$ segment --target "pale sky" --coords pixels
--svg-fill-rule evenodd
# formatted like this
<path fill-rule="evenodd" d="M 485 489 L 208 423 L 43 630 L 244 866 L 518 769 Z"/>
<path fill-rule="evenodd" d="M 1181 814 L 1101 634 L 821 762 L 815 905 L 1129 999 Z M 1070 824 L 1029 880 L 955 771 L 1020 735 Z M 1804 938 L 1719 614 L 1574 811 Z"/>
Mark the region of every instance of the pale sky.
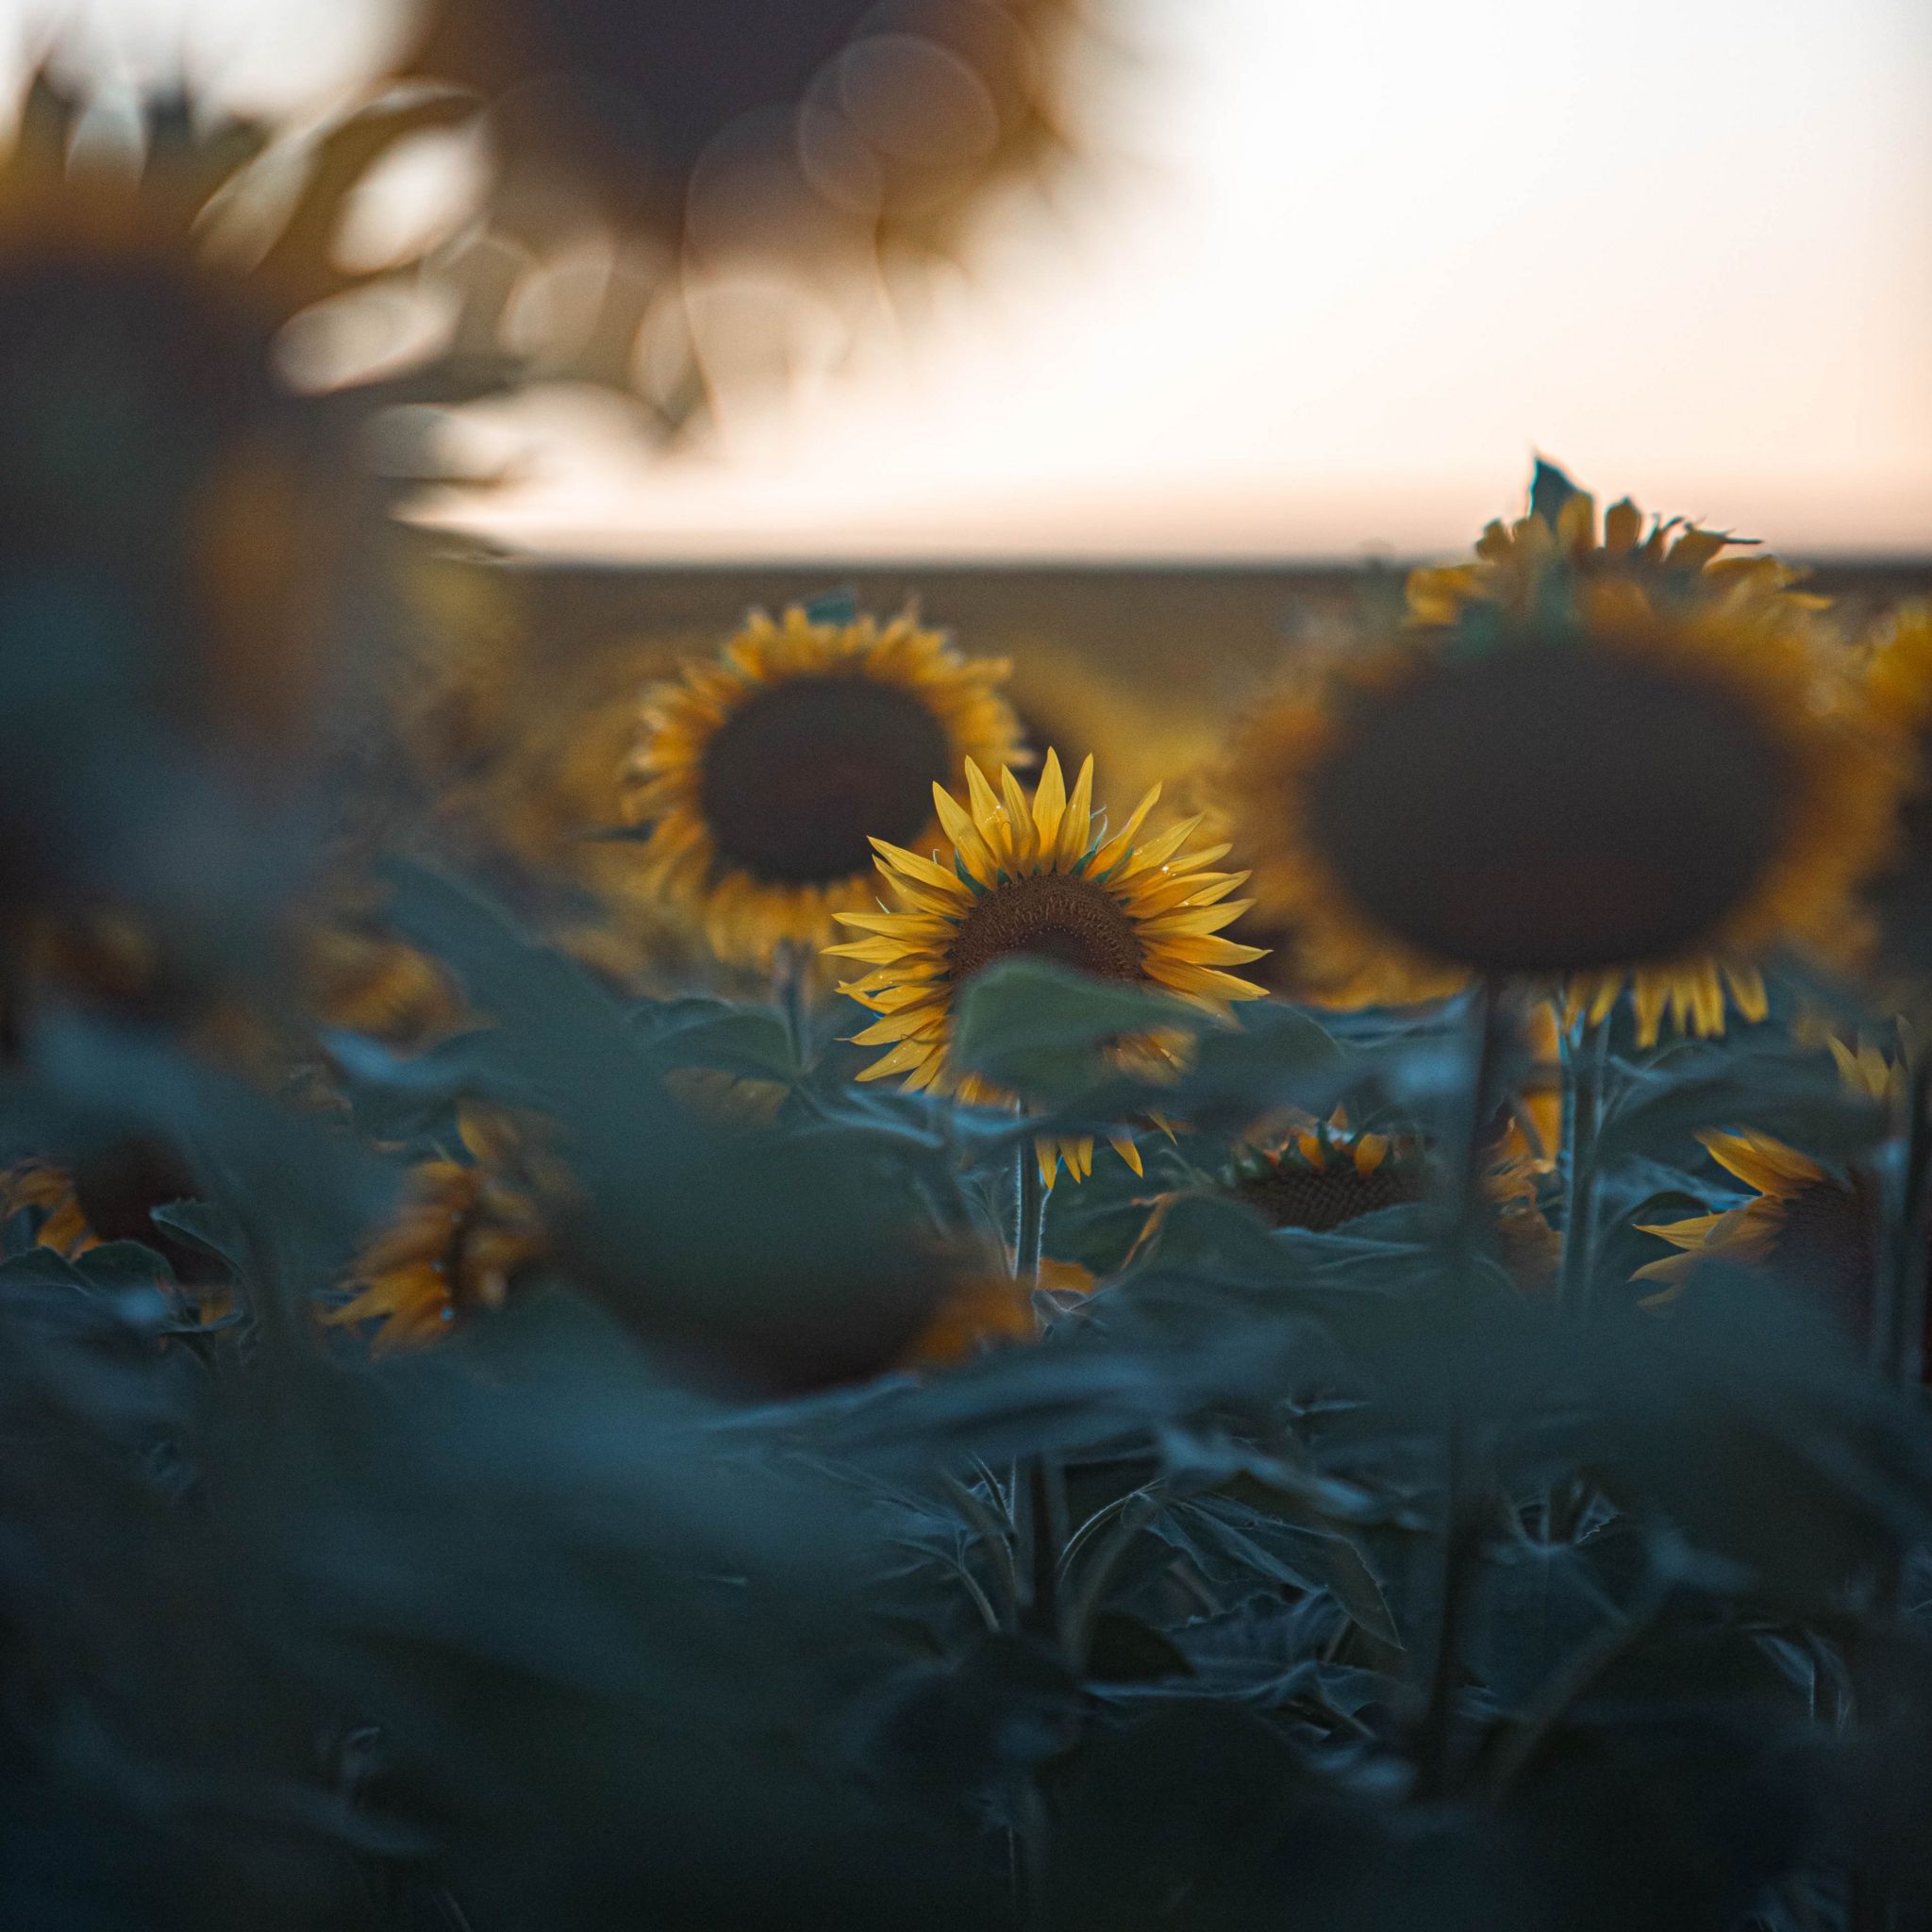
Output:
<path fill-rule="evenodd" d="M 490 516 L 493 527 L 547 546 L 631 555 L 843 558 L 1010 555 L 1332 555 L 1452 550 L 1519 502 L 1532 450 L 1545 451 L 1591 485 L 1804 551 L 1932 549 L 1932 9 L 1916 0 L 1138 0 L 1139 66 L 1108 68 L 1092 184 L 1024 233 L 1009 232 L 916 325 L 871 332 L 844 357 L 778 407 L 736 408 L 703 449 L 665 461 L 569 410 L 546 409 L 521 451 L 530 477 Z M 310 79 L 353 58 L 355 0 L 95 0 L 96 11 L 205 22 L 203 43 L 225 47 L 242 21 L 256 48 L 241 92 L 290 84 L 275 43 L 297 35 Z"/>

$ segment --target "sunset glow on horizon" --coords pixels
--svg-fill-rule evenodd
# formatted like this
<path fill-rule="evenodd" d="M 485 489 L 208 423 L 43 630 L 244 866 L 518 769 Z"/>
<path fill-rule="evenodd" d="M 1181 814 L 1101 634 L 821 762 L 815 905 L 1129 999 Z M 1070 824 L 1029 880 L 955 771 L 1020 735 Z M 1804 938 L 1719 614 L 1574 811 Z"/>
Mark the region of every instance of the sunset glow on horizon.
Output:
<path fill-rule="evenodd" d="M 974 278 L 941 286 L 927 316 L 832 344 L 791 394 L 727 408 L 708 441 L 667 459 L 576 397 L 526 406 L 485 439 L 519 479 L 457 519 L 516 542 L 582 554 L 702 558 L 1322 557 L 1443 551 L 1519 504 L 1532 452 L 1543 451 L 1595 489 L 1808 553 L 1919 553 L 1932 547 L 1932 16 L 1915 0 L 1782 0 L 1748 13 L 1712 0 L 1631 0 L 1613 16 L 1577 0 L 1479 0 L 1450 9 L 1407 0 L 1318 9 L 1273 0 L 1141 0 L 1137 56 L 1108 65 L 1092 175 L 1052 216 L 996 235 Z M 287 26 L 324 0 L 288 0 Z"/>

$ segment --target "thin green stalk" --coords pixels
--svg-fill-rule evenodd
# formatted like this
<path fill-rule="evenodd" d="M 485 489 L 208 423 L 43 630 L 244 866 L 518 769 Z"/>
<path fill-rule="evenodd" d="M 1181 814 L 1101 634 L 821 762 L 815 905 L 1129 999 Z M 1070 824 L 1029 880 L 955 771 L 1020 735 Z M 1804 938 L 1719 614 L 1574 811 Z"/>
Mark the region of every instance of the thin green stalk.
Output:
<path fill-rule="evenodd" d="M 808 1071 L 811 1059 L 812 950 L 795 939 L 779 941 L 774 963 L 774 998 L 782 1018 L 795 1068 L 802 1074 Z"/>
<path fill-rule="evenodd" d="M 1058 1624 L 1058 1563 L 1068 1534 L 1064 1473 L 1057 1457 L 1043 1452 L 1026 1459 L 1022 1470 L 1016 1470 L 1015 1497 L 1027 1571 L 1027 1624 L 1039 1634 L 1052 1638 Z M 1012 1266 L 1016 1290 L 1029 1293 L 1039 1286 L 1047 1191 L 1033 1141 L 1024 1138 L 1017 1146 L 1015 1174 L 1016 1207 Z"/>
<path fill-rule="evenodd" d="M 1457 1688 L 1465 1622 L 1484 1531 L 1483 1486 L 1473 1478 L 1474 1456 L 1468 1419 L 1452 1410 L 1444 1436 L 1441 1544 L 1442 1563 L 1437 1620 L 1424 1703 L 1416 1733 L 1417 1795 L 1425 1799 L 1443 1795 L 1453 1785 Z M 1495 982 L 1485 980 L 1471 994 L 1466 1105 L 1452 1174 L 1456 1188 L 1444 1260 L 1459 1286 L 1471 1278 L 1486 1211 L 1483 1186 L 1486 1128 L 1493 1111 L 1493 1094 L 1505 1021 L 1505 1005 Z"/>
<path fill-rule="evenodd" d="M 1924 1374 L 1924 1337 L 1926 1309 L 1928 1249 L 1928 1207 L 1932 1207 L 1932 1054 L 1915 1048 L 1907 1068 L 1907 1109 L 1904 1168 L 1891 1197 L 1895 1212 L 1889 1214 L 1882 1265 L 1874 1300 L 1871 1341 L 1874 1360 L 1883 1376 L 1915 1388 Z"/>
<path fill-rule="evenodd" d="M 1563 1314 L 1579 1322 L 1588 1316 L 1593 1290 L 1598 1232 L 1599 1151 L 1611 1022 L 1608 1015 L 1600 1020 L 1581 1019 L 1563 1035 L 1566 1198 L 1557 1306 Z"/>
<path fill-rule="evenodd" d="M 1445 1796 L 1454 1786 L 1457 1705 L 1463 1638 L 1482 1540 L 1483 1515 L 1475 1484 L 1472 1483 L 1467 1424 L 1458 1416 L 1451 1419 L 1445 1441 L 1443 1550 L 1440 1598 L 1425 1702 L 1416 1736 L 1416 1797 L 1426 1800 Z"/>
<path fill-rule="evenodd" d="M 1506 1025 L 1505 1003 L 1496 983 L 1485 979 L 1470 994 L 1467 1091 L 1448 1175 L 1454 1191 L 1450 1219 L 1450 1258 L 1458 1274 L 1466 1272 L 1471 1257 L 1478 1246 L 1488 1212 L 1484 1180 L 1487 1132 L 1495 1109 L 1497 1074 Z"/>
<path fill-rule="evenodd" d="M 1038 1286 L 1042 1247 L 1046 1192 L 1034 1142 L 1029 1139 L 1022 1139 L 1017 1151 L 1015 1189 L 1016 1210 L 1011 1269 L 1015 1282 L 1029 1290 Z"/>

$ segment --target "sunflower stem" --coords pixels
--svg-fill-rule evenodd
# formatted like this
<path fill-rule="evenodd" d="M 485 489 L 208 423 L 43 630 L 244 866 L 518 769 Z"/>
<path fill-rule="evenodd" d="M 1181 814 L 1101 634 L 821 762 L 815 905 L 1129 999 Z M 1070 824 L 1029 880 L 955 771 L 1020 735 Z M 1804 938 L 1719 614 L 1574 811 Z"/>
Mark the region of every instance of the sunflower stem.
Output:
<path fill-rule="evenodd" d="M 1035 1145 L 1030 1139 L 1022 1139 L 1017 1151 L 1015 1189 L 1016 1211 L 1011 1272 L 1016 1284 L 1028 1291 L 1039 1287 L 1042 1245 L 1046 1191 Z"/>
<path fill-rule="evenodd" d="M 1584 1015 L 1563 1034 L 1564 1092 L 1565 1214 L 1557 1303 L 1561 1314 L 1579 1322 L 1588 1318 L 1593 1292 L 1597 1243 L 1599 1174 L 1598 1148 L 1603 1120 L 1605 1085 L 1610 1033 L 1610 1016 L 1595 1019 Z"/>
<path fill-rule="evenodd" d="M 1424 1800 L 1443 1796 L 1454 1785 L 1457 1691 L 1464 1630 L 1484 1535 L 1484 1484 L 1474 1467 L 1479 1460 L 1470 1421 L 1454 1396 L 1443 1440 L 1441 1571 L 1425 1701 L 1416 1731 L 1417 1796 Z M 1458 1285 L 1469 1282 L 1480 1245 L 1485 1209 L 1484 1159 L 1507 1009 L 1499 985 L 1487 977 L 1470 994 L 1469 1078 L 1454 1173 L 1457 1189 L 1445 1258 Z"/>
<path fill-rule="evenodd" d="M 811 1031 L 811 978 L 813 957 L 811 948 L 800 941 L 790 939 L 779 941 L 774 965 L 774 997 L 782 1018 L 794 1067 L 802 1074 L 809 1070 Z"/>
<path fill-rule="evenodd" d="M 1924 1373 L 1924 1342 L 1926 1310 L 1928 1247 L 1928 1207 L 1932 1207 L 1932 1055 L 1915 1047 L 1907 1066 L 1907 1110 L 1904 1164 L 1894 1194 L 1895 1212 L 1889 1215 L 1884 1258 L 1874 1301 L 1871 1342 L 1875 1366 L 1885 1378 L 1916 1388 Z"/>
<path fill-rule="evenodd" d="M 1027 1458 L 1015 1473 L 1014 1491 L 1027 1562 L 1027 1626 L 1051 1641 L 1058 1630 L 1058 1568 L 1068 1531 L 1064 1472 L 1056 1457 L 1045 1452 Z M 1021 1139 L 1016 1154 L 1015 1175 L 1016 1211 L 1011 1270 L 1016 1291 L 1030 1296 L 1039 1286 L 1047 1190 L 1035 1145 L 1030 1139 Z"/>
<path fill-rule="evenodd" d="M 1509 1019 L 1498 984 L 1486 978 L 1471 993 L 1468 1089 L 1455 1150 L 1457 1162 L 1451 1174 L 1456 1189 L 1450 1232 L 1451 1257 L 1458 1274 L 1465 1273 L 1478 1245 L 1488 1208 L 1484 1183 L 1489 1126 L 1495 1113 L 1497 1074 Z"/>

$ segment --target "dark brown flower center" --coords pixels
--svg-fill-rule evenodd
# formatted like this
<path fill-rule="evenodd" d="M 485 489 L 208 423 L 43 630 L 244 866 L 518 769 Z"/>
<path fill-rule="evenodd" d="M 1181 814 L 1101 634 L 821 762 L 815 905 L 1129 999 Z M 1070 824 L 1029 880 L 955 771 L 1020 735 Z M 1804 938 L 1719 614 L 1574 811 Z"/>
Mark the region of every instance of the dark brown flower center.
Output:
<path fill-rule="evenodd" d="M 213 1256 L 152 1219 L 152 1211 L 197 1197 L 196 1180 L 179 1155 L 162 1141 L 135 1138 L 113 1142 L 82 1158 L 71 1171 L 75 1198 L 91 1230 L 103 1241 L 137 1241 L 165 1256 L 183 1283 L 203 1283 L 225 1277 L 226 1271 Z"/>
<path fill-rule="evenodd" d="M 949 738 L 941 724 L 916 695 L 901 688 L 852 675 L 796 678 L 756 693 L 720 727 L 704 754 L 699 781 L 700 806 L 723 869 L 740 868 L 771 886 L 829 884 L 872 871 L 872 835 L 906 846 L 917 839 L 932 818 L 932 785 L 949 778 Z"/>
<path fill-rule="evenodd" d="M 961 924 L 948 955 L 953 980 L 963 983 L 996 959 L 1017 954 L 1045 958 L 1100 977 L 1132 981 L 1141 977 L 1141 947 L 1133 920 L 1103 888 L 1090 881 L 1063 874 L 1038 874 L 1003 881 L 978 896 Z"/>
<path fill-rule="evenodd" d="M 1368 1174 L 1358 1173 L 1348 1151 L 1339 1149 L 1328 1167 L 1318 1169 L 1289 1161 L 1236 1182 L 1231 1191 L 1237 1198 L 1259 1212 L 1272 1227 L 1328 1232 L 1364 1214 L 1422 1200 L 1425 1182 L 1420 1166 L 1388 1160 Z"/>
<path fill-rule="evenodd" d="M 540 8 L 515 9 L 538 73 L 565 75 L 598 93 L 582 104 L 599 123 L 599 131 L 654 170 L 683 178 L 717 134 L 755 109 L 791 106 L 803 97 L 816 75 L 846 46 L 858 25 L 876 9 L 875 0 L 705 0 L 704 6 L 640 5 L 638 0 L 548 0 Z"/>
<path fill-rule="evenodd" d="M 1696 675 L 1599 647 L 1553 641 L 1502 647 L 1479 658 L 1436 663 L 1395 691 L 1363 698 L 1308 786 L 1308 837 L 1360 909 L 1422 950 L 1488 972 L 1580 972 L 1669 958 L 1694 946 L 1754 891 L 1783 845 L 1798 778 L 1790 751 L 1748 701 Z"/>

